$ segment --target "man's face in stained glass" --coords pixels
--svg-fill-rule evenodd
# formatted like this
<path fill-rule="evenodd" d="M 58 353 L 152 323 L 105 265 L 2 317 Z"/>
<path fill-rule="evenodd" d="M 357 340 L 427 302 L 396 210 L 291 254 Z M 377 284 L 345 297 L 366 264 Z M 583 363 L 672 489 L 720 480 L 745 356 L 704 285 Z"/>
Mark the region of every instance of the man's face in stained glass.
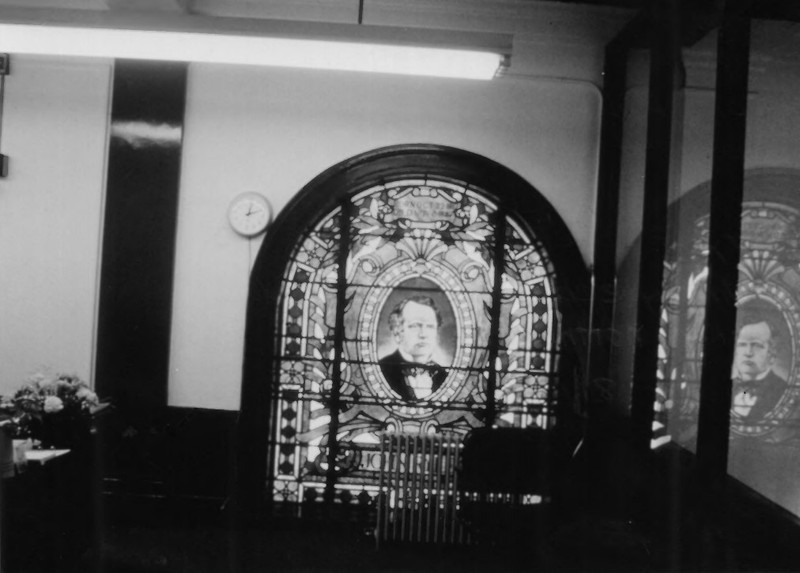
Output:
<path fill-rule="evenodd" d="M 745 380 L 753 380 L 765 373 L 772 367 L 774 360 L 771 331 L 769 326 L 765 321 L 756 323 L 747 324 L 741 328 L 737 339 L 735 351 L 735 364 L 741 378 Z"/>
<path fill-rule="evenodd" d="M 395 340 L 401 352 L 411 357 L 415 362 L 428 363 L 438 345 L 438 330 L 439 326 L 436 311 L 430 306 L 413 301 L 407 302 L 403 308 L 398 323 L 395 327 L 393 332 Z"/>

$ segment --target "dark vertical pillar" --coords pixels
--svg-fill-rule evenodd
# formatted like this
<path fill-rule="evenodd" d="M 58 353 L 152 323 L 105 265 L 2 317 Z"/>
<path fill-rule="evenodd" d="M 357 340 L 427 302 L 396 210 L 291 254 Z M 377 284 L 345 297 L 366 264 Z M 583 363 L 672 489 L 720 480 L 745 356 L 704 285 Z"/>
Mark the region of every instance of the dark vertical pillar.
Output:
<path fill-rule="evenodd" d="M 123 476 L 138 483 L 160 483 L 163 479 L 154 460 L 159 444 L 150 442 L 159 419 L 166 412 L 169 364 L 173 279 L 183 119 L 184 114 L 187 65 L 117 60 L 114 73 L 100 285 L 96 366 L 96 388 L 101 397 L 113 399 L 115 410 L 104 439 L 106 453 L 104 475 Z"/>
<path fill-rule="evenodd" d="M 611 328 L 613 321 L 616 286 L 616 254 L 618 226 L 619 191 L 620 181 L 628 49 L 617 40 L 606 47 L 604 69 L 603 104 L 596 211 L 593 264 L 593 284 L 591 312 L 591 333 L 588 363 L 588 380 L 592 383 L 609 378 Z M 593 399 L 589 405 L 593 417 L 609 413 L 596 410 L 596 406 L 608 409 L 609 405 L 596 405 Z"/>
<path fill-rule="evenodd" d="M 679 31 L 678 4 L 676 0 L 655 0 L 652 5 L 650 80 L 648 112 L 647 146 L 645 164 L 644 198 L 639 286 L 637 309 L 637 335 L 634 359 L 631 416 L 634 447 L 641 452 L 648 452 L 652 435 L 653 407 L 655 395 L 658 336 L 660 322 L 667 226 L 667 208 L 670 185 L 674 82 L 679 55 Z"/>
<path fill-rule="evenodd" d="M 727 2 L 725 7 L 718 38 L 717 70 L 709 231 L 708 277 L 704 330 L 697 445 L 697 475 L 690 488 L 690 503 L 695 509 L 692 521 L 691 543 L 688 552 L 690 566 L 699 570 L 730 570 L 732 563 L 730 509 L 726 494 L 725 481 L 727 474 L 731 393 L 731 367 L 734 357 L 736 310 L 736 291 L 738 286 L 746 129 L 746 117 L 750 40 L 750 21 L 741 2 Z"/>
<path fill-rule="evenodd" d="M 750 35 L 749 15 L 726 8 L 718 40 L 718 55 L 709 233 L 708 275 L 701 385 L 701 397 L 698 428 L 697 453 L 700 472 L 710 488 L 727 474 L 727 463 L 731 393 L 730 375 L 734 352 L 736 311 L 736 293 L 739 275 L 738 266 L 740 253 L 741 207 L 743 198 Z"/>

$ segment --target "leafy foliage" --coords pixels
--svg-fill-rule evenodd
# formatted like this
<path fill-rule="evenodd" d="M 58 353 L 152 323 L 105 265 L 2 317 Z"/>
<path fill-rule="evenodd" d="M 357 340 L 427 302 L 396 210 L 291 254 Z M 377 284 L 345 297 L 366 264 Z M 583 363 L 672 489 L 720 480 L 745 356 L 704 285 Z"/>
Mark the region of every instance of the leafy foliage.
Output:
<path fill-rule="evenodd" d="M 99 405 L 98 397 L 84 381 L 74 374 L 58 374 L 54 375 L 36 374 L 11 396 L 0 397 L 0 414 L 7 421 L 3 427 L 8 433 L 17 438 L 40 438 L 38 433 L 48 419 L 57 419 L 62 421 L 80 423 L 86 422 L 91 416 L 93 408 Z"/>

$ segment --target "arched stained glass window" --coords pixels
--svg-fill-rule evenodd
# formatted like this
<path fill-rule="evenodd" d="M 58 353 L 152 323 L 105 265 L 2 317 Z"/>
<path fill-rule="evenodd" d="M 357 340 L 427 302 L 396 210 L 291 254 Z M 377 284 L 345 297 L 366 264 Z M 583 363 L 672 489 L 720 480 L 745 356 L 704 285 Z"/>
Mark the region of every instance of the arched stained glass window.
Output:
<path fill-rule="evenodd" d="M 377 491 L 380 468 L 380 436 L 382 432 L 445 433 L 462 437 L 474 428 L 487 425 L 550 428 L 554 423 L 557 408 L 561 334 L 563 323 L 558 274 L 547 245 L 533 229 L 526 211 L 544 205 L 536 217 L 562 224 L 534 189 L 506 169 L 472 154 L 425 147 L 422 159 L 384 150 L 376 162 L 365 159 L 339 167 L 312 182 L 311 187 L 336 188 L 315 213 L 308 213 L 289 245 L 284 238 L 283 265 L 264 269 L 266 286 L 255 277 L 250 288 L 264 288 L 263 301 L 273 298 L 269 365 L 263 371 L 270 379 L 266 398 L 271 410 L 267 444 L 267 480 L 272 499 L 281 502 L 329 501 L 369 504 Z M 451 153 L 459 154 L 459 161 L 447 162 Z M 558 249 L 575 244 L 561 239 Z M 498 192 L 486 183 L 505 186 Z M 516 187 L 531 192 L 527 198 Z"/>

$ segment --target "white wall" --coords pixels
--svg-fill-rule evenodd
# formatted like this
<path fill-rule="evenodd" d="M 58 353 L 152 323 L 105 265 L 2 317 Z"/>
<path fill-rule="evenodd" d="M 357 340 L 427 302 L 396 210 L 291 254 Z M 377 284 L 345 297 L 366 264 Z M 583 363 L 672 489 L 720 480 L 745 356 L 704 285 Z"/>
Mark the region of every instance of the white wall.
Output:
<path fill-rule="evenodd" d="M 600 100 L 597 88 L 586 82 L 539 79 L 504 79 L 489 83 L 352 74 L 193 65 L 190 69 L 180 198 L 169 398 L 171 405 L 237 409 L 239 400 L 248 269 L 261 241 L 238 238 L 228 227 L 225 217 L 228 202 L 241 191 L 256 190 L 266 194 L 277 211 L 314 176 L 342 160 L 381 146 L 408 143 L 431 143 L 453 146 L 485 155 L 519 173 L 550 200 L 577 240 L 586 261 L 592 247 Z"/>
<path fill-rule="evenodd" d="M 226 210 L 231 199 L 245 189 L 265 192 L 277 211 L 312 178 L 330 166 L 359 153 L 390 144 L 427 143 L 450 145 L 483 154 L 518 172 L 547 197 L 567 223 L 587 261 L 591 248 L 600 100 L 596 86 L 577 80 L 510 78 L 489 82 L 368 76 L 353 74 L 194 65 L 190 66 L 179 209 L 169 401 L 174 406 L 238 409 L 248 274 L 261 240 L 248 241 L 234 234 L 227 225 Z M 14 57 L 6 86 L 0 151 L 11 156 L 11 176 L 0 181 L 0 322 L 0 394 L 12 391 L 28 376 L 44 368 L 92 377 L 110 99 L 111 61 L 26 57 Z"/>
<path fill-rule="evenodd" d="M 16 389 L 28 376 L 44 369 L 77 374 L 89 380 L 92 376 L 98 268 L 105 169 L 111 71 L 110 62 L 12 56 L 11 75 L 6 77 L 0 140 L 0 151 L 10 157 L 10 176 L 0 180 L 0 394 Z"/>

